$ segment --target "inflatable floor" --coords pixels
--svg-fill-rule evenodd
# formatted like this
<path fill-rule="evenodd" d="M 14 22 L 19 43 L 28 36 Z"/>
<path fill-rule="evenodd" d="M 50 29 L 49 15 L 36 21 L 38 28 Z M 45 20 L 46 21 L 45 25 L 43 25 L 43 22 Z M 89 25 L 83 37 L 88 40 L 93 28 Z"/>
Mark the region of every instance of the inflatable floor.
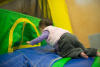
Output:
<path fill-rule="evenodd" d="M 64 58 L 62 58 L 55 53 L 54 52 L 50 52 L 50 50 L 54 49 L 49 46 L 44 46 L 42 47 L 38 47 L 26 48 L 17 50 L 12 53 L 4 54 L 5 55 L 0 55 L 0 67 L 91 67 L 94 61 L 94 60 L 93 58 L 85 59 L 81 58 L 79 59 L 75 59 L 67 58 L 67 60 L 66 59 L 62 60 Z M 64 61 L 65 61 L 66 61 L 65 63 Z M 63 65 L 63 61 L 64 63 Z"/>

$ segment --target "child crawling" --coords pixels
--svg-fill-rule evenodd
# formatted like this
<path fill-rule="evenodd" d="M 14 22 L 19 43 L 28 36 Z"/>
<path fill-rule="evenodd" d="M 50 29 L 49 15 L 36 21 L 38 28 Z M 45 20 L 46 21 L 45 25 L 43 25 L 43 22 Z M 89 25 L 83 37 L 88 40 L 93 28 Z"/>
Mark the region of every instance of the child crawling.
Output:
<path fill-rule="evenodd" d="M 49 21 L 51 20 L 45 19 L 41 20 L 41 21 L 39 25 L 41 31 L 42 29 L 42 33 L 41 36 L 37 37 L 39 38 L 34 39 L 31 41 L 27 41 L 27 43 L 33 45 L 38 43 L 45 39 L 46 39 L 47 43 L 55 48 L 55 52 L 62 57 L 65 57 L 78 58 L 82 57 L 85 58 L 91 57 L 100 56 L 100 52 L 98 52 L 98 50 L 94 48 L 86 48 L 81 44 L 77 38 L 68 31 L 61 28 L 55 27 L 56 26 L 51 26 L 52 24 L 53 23 Z"/>

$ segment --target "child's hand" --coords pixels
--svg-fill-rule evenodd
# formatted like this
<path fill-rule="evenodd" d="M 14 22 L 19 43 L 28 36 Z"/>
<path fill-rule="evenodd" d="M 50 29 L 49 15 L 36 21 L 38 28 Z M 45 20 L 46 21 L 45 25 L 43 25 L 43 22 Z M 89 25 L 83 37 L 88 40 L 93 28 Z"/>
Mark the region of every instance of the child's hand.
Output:
<path fill-rule="evenodd" d="M 88 56 L 83 52 L 80 53 L 81 57 L 88 59 Z"/>
<path fill-rule="evenodd" d="M 30 41 L 25 42 L 28 44 L 30 44 Z"/>

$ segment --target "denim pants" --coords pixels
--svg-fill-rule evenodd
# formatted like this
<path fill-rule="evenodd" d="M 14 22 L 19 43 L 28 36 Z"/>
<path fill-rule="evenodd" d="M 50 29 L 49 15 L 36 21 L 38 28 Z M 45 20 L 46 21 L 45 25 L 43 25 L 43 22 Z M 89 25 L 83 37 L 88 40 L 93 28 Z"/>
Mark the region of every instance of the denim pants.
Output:
<path fill-rule="evenodd" d="M 79 58 L 80 57 L 80 53 L 83 52 L 84 52 L 90 57 L 92 57 L 96 56 L 97 49 L 93 48 L 86 48 L 82 45 L 84 44 L 81 44 L 77 38 L 73 35 L 69 33 L 64 33 L 59 40 L 57 44 L 58 46 L 58 48 L 56 52 L 58 53 L 56 54 L 58 54 L 62 57 L 66 57 Z"/>

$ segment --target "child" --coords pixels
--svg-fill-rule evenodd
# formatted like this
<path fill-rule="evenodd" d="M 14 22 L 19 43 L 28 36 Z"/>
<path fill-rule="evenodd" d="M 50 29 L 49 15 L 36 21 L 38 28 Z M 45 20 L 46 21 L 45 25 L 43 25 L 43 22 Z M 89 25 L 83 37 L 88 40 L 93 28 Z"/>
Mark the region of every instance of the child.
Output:
<path fill-rule="evenodd" d="M 57 54 L 61 56 L 61 57 L 65 57 L 80 58 L 78 57 L 88 58 L 89 55 L 89 57 L 100 56 L 100 52 L 97 52 L 97 49 L 93 48 L 84 48 L 84 46 L 80 43 L 78 39 L 68 31 L 57 27 L 51 26 L 49 26 L 53 24 L 52 23 L 46 19 L 45 19 L 41 21 L 39 26 L 41 31 L 43 31 L 40 37 L 37 38 L 31 41 L 27 41 L 27 43 L 33 45 L 38 43 L 45 39 L 46 39 L 47 43 L 55 48 Z"/>

